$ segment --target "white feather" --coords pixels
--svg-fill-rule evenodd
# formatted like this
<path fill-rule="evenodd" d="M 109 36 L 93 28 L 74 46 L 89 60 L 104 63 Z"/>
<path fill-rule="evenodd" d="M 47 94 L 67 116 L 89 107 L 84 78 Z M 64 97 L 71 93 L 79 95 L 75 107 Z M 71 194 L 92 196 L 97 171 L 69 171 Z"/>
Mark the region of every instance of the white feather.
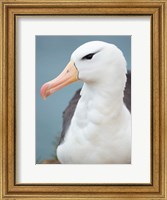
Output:
<path fill-rule="evenodd" d="M 123 93 L 126 81 L 126 61 L 121 51 L 116 46 L 102 42 L 96 41 L 87 43 L 76 49 L 72 55 L 71 60 L 73 60 L 79 72 L 79 78 L 85 82 L 81 92 L 81 97 L 79 101 L 69 128 L 67 132 L 63 143 L 58 146 L 57 153 L 58 158 L 61 163 L 70 164 L 107 164 L 105 163 L 114 164 L 124 164 L 131 163 L 131 116 L 123 102 Z M 97 52 L 91 60 L 82 60 L 81 58 L 86 55 L 93 52 Z"/>

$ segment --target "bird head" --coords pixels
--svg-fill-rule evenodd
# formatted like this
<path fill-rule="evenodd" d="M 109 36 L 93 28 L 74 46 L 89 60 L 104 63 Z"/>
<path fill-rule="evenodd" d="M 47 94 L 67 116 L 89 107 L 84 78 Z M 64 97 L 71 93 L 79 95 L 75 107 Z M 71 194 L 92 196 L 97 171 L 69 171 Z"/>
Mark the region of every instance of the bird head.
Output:
<path fill-rule="evenodd" d="M 44 99 L 58 90 L 78 80 L 81 80 L 87 84 L 104 85 L 104 86 L 109 85 L 110 87 L 115 84 L 119 81 L 124 88 L 126 80 L 126 61 L 120 49 L 118 49 L 115 45 L 104 42 L 98 41 L 91 41 L 93 42 L 88 42 L 84 44 L 79 47 L 72 53 L 70 61 L 60 75 L 54 79 L 46 83 L 42 86 L 40 91 L 41 95 Z"/>

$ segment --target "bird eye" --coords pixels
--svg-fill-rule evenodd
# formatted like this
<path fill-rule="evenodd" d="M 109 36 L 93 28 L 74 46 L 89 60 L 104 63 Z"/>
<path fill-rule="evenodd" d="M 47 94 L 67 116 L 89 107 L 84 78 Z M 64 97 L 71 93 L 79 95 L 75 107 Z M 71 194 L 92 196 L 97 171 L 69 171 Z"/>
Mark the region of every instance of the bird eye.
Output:
<path fill-rule="evenodd" d="M 82 58 L 82 60 L 88 60 L 92 59 L 92 58 L 95 54 L 96 53 L 91 53 L 87 55 Z"/>

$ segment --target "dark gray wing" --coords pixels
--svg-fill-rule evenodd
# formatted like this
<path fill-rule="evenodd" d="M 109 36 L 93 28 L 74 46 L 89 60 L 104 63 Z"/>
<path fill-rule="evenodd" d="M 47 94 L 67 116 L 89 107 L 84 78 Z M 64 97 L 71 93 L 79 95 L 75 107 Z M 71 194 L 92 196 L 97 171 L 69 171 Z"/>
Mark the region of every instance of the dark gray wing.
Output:
<path fill-rule="evenodd" d="M 63 123 L 61 135 L 59 145 L 63 140 L 65 135 L 69 126 L 70 126 L 71 120 L 75 111 L 77 104 L 80 98 L 80 93 L 81 89 L 77 90 L 75 94 L 71 100 L 70 100 L 69 104 L 63 113 Z"/>
<path fill-rule="evenodd" d="M 124 98 L 123 99 L 126 106 L 131 113 L 131 73 L 129 70 L 127 73 L 127 79 L 126 86 L 124 92 Z"/>
<path fill-rule="evenodd" d="M 64 138 L 68 128 L 70 126 L 71 120 L 75 111 L 77 104 L 80 98 L 80 93 L 81 89 L 79 89 L 75 94 L 71 100 L 70 100 L 69 104 L 63 113 L 63 124 L 62 131 L 59 144 L 63 141 Z M 131 73 L 132 72 L 128 71 L 127 76 L 127 80 L 125 89 L 124 94 L 124 99 L 123 99 L 126 106 L 131 113 Z"/>

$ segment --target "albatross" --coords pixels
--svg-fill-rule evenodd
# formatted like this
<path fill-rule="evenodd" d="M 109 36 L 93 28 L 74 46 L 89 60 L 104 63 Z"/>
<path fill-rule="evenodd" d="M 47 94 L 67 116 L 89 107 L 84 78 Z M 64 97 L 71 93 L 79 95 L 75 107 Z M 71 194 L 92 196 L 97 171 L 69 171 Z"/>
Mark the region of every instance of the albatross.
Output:
<path fill-rule="evenodd" d="M 127 82 L 127 77 L 126 60 L 121 50 L 116 46 L 112 44 L 100 41 L 92 41 L 84 44 L 79 47 L 72 53 L 70 61 L 61 74 L 54 79 L 44 84 L 41 88 L 40 93 L 43 99 L 45 99 L 56 91 L 61 89 L 67 85 L 79 80 L 84 81 L 84 83 L 79 95 L 77 91 L 77 95 L 79 100 L 73 110 L 72 115 L 68 121 L 68 128 L 67 126 L 63 129 L 61 139 L 57 149 L 57 157 L 61 164 L 131 164 L 131 114 L 128 106 L 124 102 L 129 97 L 124 97 L 125 89 Z"/>

